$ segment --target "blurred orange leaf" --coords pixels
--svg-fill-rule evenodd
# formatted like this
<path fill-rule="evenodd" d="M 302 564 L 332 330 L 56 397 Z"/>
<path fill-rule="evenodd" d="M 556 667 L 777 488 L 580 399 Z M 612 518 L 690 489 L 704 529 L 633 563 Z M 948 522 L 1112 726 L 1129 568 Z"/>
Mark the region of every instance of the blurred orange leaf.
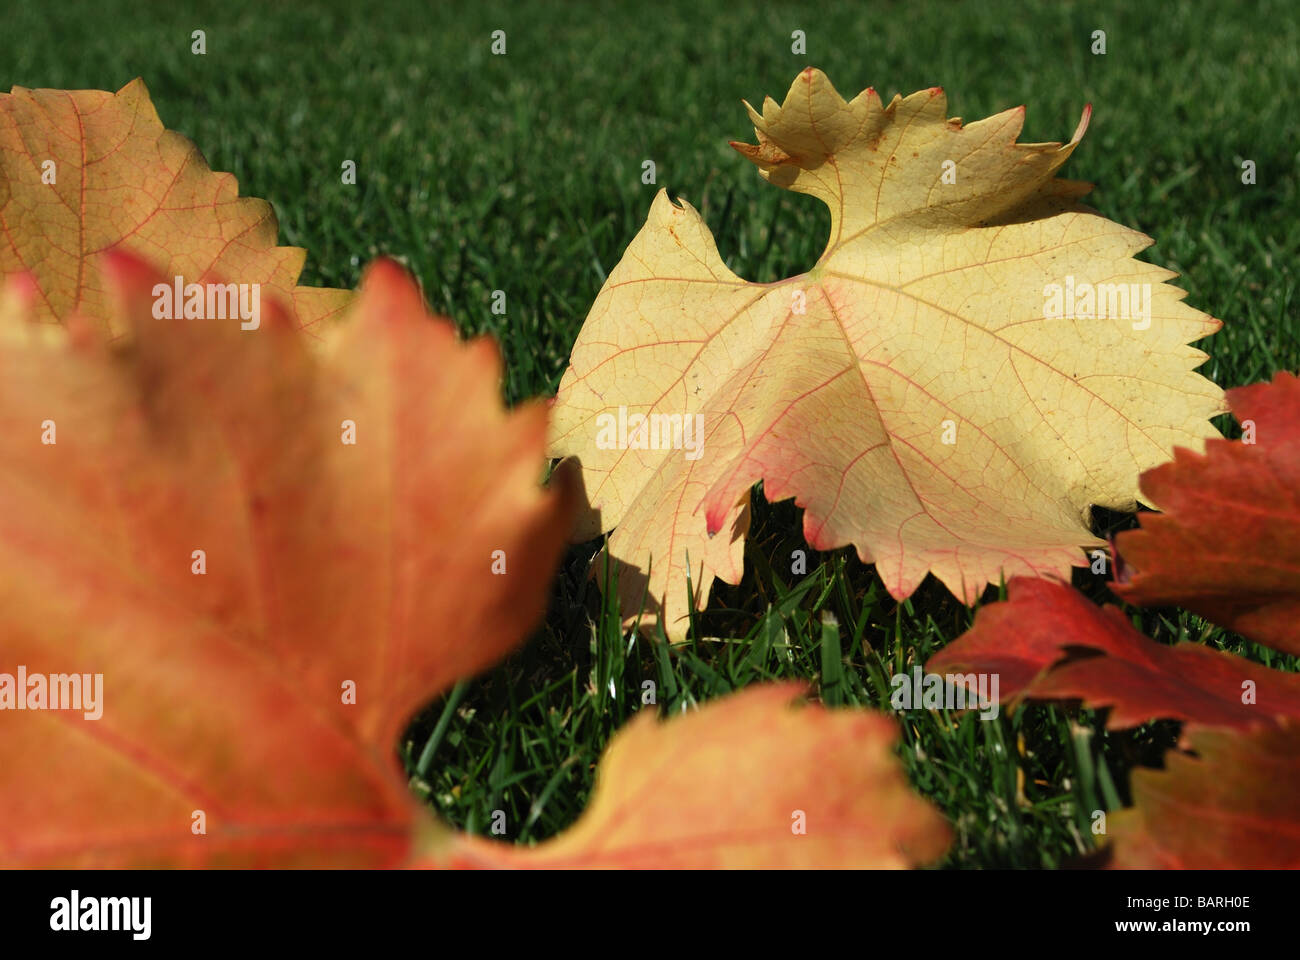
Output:
<path fill-rule="evenodd" d="M 490 665 L 517 645 L 540 616 L 573 513 L 572 477 L 562 469 L 556 493 L 540 489 L 546 412 L 539 403 L 506 412 L 499 397 L 500 356 L 489 340 L 460 344 L 450 323 L 429 317 L 413 281 L 388 261 L 371 266 L 355 304 L 316 352 L 274 302 L 256 331 L 229 320 L 154 317 L 154 272 L 131 256 L 112 254 L 106 270 L 110 317 L 132 336 L 109 342 L 77 315 L 60 326 L 32 322 L 33 284 L 13 283 L 0 304 L 0 591 L 0 669 L 32 676 L 102 675 L 96 710 L 0 709 L 0 864 L 36 866 L 391 866 L 559 864 L 739 866 L 909 865 L 941 856 L 949 830 L 928 804 L 912 795 L 892 754 L 896 728 L 883 716 L 787 706 L 792 688 L 756 689 L 661 726 L 640 717 L 610 750 L 592 811 L 572 833 L 534 854 L 451 834 L 419 809 L 407 792 L 394 745 L 413 712 L 455 682 Z"/>
<path fill-rule="evenodd" d="M 584 816 L 567 833 L 528 852 L 489 841 L 472 841 L 461 854 L 466 864 L 534 867 L 739 868 L 802 866 L 900 868 L 933 862 L 945 854 L 951 835 L 945 821 L 930 805 L 913 794 L 893 753 L 898 729 L 891 717 L 859 710 L 830 711 L 818 706 L 787 709 L 800 684 L 760 686 L 703 706 L 698 712 L 657 725 L 651 715 L 640 715 L 618 734 L 602 759 L 595 793 Z"/>

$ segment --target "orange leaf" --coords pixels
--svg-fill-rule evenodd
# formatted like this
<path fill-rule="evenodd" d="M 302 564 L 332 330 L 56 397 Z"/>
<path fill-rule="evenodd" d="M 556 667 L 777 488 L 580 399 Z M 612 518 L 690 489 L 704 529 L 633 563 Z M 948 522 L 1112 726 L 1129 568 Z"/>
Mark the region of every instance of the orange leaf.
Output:
<path fill-rule="evenodd" d="M 196 146 L 185 137 L 163 128 L 143 82 L 137 78 L 117 92 L 14 89 L 0 100 L 0 275 L 26 271 L 35 277 L 38 296 L 32 308 L 40 319 L 53 322 L 78 312 L 115 336 L 124 331 L 112 325 L 107 291 L 91 261 L 98 254 L 124 246 L 160 266 L 167 281 L 181 275 L 188 282 L 213 273 L 237 282 L 262 284 L 264 295 L 292 303 L 299 325 L 312 329 L 341 311 L 351 295 L 346 291 L 295 286 L 306 256 L 301 248 L 276 247 L 278 225 L 270 203 L 240 196 L 234 176 L 211 171 Z"/>
<path fill-rule="evenodd" d="M 910 795 L 892 753 L 892 724 L 871 714 L 787 708 L 792 688 L 755 690 L 661 727 L 641 718 L 614 745 L 594 811 L 571 835 L 533 854 L 453 837 L 415 807 L 398 770 L 394 741 L 414 711 L 454 681 L 487 667 L 516 645 L 541 612 L 575 504 L 567 470 L 556 494 L 540 490 L 546 411 L 537 403 L 506 413 L 499 398 L 500 355 L 488 340 L 460 345 L 450 324 L 428 316 L 412 281 L 390 262 L 372 266 L 347 319 L 329 331 L 319 356 L 273 303 L 257 331 L 229 320 L 155 319 L 151 291 L 158 276 L 135 259 L 119 253 L 107 259 L 110 316 L 133 336 L 110 343 L 75 315 L 63 327 L 20 320 L 38 294 L 32 284 L 12 284 L 0 302 L 0 592 L 0 671 L 0 734 L 0 864 L 45 866 L 359 866 L 578 862 L 737 865 L 907 864 L 936 858 L 947 845 L 947 828 L 926 803 Z M 37 705 L 24 678 L 89 674 L 87 709 L 15 709 L 3 697 L 21 686 L 25 706 Z M 795 809 L 808 813 L 807 836 L 790 833 Z M 707 838 L 712 844 L 683 851 L 673 842 Z"/>
<path fill-rule="evenodd" d="M 385 865 L 402 861 L 415 813 L 396 768 L 395 739 L 414 711 L 454 681 L 488 666 L 512 648 L 541 614 L 569 520 L 556 495 L 539 489 L 546 411 L 537 403 L 507 414 L 499 398 L 500 357 L 490 340 L 460 345 L 449 323 L 428 318 L 414 284 L 391 262 L 371 267 L 352 316 L 317 362 L 285 316 L 273 307 L 259 331 L 243 331 L 235 321 L 153 319 L 151 289 L 158 275 L 124 255 L 112 255 L 106 274 L 116 317 L 134 332 L 129 346 L 108 347 L 74 316 L 66 331 L 5 319 L 0 337 L 0 664 L 31 675 L 102 674 L 101 718 L 54 710 L 0 712 L 0 863 L 44 865 Z M 190 833 L 197 810 L 206 817 L 206 836 Z M 505 576 L 491 572 L 497 550 L 507 563 Z M 355 426 L 356 444 L 343 443 L 346 422 Z"/>
<path fill-rule="evenodd" d="M 583 818 L 561 837 L 528 851 L 485 840 L 468 840 L 454 853 L 460 865 L 605 868 L 906 867 L 933 862 L 945 853 L 951 833 L 941 816 L 911 791 L 894 756 L 897 728 L 891 717 L 863 711 L 830 711 L 818 706 L 786 708 L 802 688 L 797 683 L 757 687 L 707 705 L 695 713 L 659 724 L 649 715 L 638 716 L 614 738 L 600 766 L 595 793 Z"/>

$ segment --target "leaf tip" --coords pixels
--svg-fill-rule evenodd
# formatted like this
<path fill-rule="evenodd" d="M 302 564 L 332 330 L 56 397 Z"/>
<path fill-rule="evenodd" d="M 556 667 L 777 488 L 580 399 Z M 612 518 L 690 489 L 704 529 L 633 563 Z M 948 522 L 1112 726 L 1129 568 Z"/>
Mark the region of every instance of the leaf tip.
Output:
<path fill-rule="evenodd" d="M 1085 104 L 1078 124 L 1070 142 L 1070 147 L 1080 142 L 1085 133 L 1088 128 L 1092 114 L 1092 104 L 1090 102 Z"/>

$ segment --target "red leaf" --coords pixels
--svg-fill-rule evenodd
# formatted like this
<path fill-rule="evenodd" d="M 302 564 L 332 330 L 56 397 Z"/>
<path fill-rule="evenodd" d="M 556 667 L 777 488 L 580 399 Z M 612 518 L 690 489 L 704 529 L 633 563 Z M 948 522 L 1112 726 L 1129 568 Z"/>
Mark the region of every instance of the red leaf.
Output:
<path fill-rule="evenodd" d="M 1246 729 L 1281 716 L 1300 717 L 1300 676 L 1271 669 L 1197 643 L 1182 643 L 1172 647 L 1149 640 L 1131 626 L 1117 607 L 1100 608 L 1065 583 L 1019 578 L 1010 582 L 1008 601 L 981 608 L 971 629 L 927 661 L 929 673 L 999 673 L 999 692 L 1004 698 L 1079 699 L 1091 708 L 1111 707 L 1107 725 L 1111 729 L 1134 726 L 1161 717 Z M 1243 702 L 1245 682 L 1253 683 L 1254 702 Z"/>
<path fill-rule="evenodd" d="M 1115 545 L 1126 570 L 1125 583 L 1115 584 L 1115 592 L 1127 601 L 1144 605 L 1181 605 L 1251 639 L 1300 656 L 1300 378 L 1281 372 L 1271 384 L 1256 384 L 1227 392 L 1233 413 L 1253 435 L 1254 443 L 1210 439 L 1204 456 L 1180 449 L 1173 460 L 1142 475 L 1143 494 L 1164 512 L 1141 516 L 1141 529 L 1120 534 Z"/>
<path fill-rule="evenodd" d="M 1300 868 L 1300 725 L 1288 723 L 1251 732 L 1200 728 L 1190 731 L 1189 744 L 1194 753 L 1169 752 L 1164 770 L 1137 770 L 1131 779 L 1135 806 L 1111 815 L 1109 829 L 1113 846 L 1110 865 L 1119 868 L 1241 869 L 1246 868 Z"/>

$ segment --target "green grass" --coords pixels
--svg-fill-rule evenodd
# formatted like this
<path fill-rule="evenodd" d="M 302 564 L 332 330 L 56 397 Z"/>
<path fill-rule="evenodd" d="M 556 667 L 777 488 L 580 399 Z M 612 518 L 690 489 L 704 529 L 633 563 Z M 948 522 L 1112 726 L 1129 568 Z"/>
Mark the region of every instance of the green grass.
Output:
<path fill-rule="evenodd" d="M 641 5 L 332 3 L 316 9 L 238 0 L 197 8 L 112 2 L 18 5 L 3 14 L 0 85 L 114 89 L 142 75 L 165 123 L 194 139 L 215 169 L 234 172 L 244 193 L 273 202 L 285 241 L 310 250 L 303 282 L 351 287 L 375 254 L 394 254 L 420 278 L 429 301 L 469 332 L 492 332 L 503 342 L 510 400 L 554 392 L 587 307 L 643 219 L 655 189 L 640 182 L 642 160 L 656 161 L 659 184 L 699 207 L 733 271 L 766 282 L 807 270 L 819 256 L 830 221 L 818 201 L 769 187 L 726 142 L 751 135 L 740 100 L 782 95 L 801 67 L 820 65 L 846 95 L 872 84 L 885 97 L 937 84 L 946 87 L 951 112 L 970 119 L 1026 103 L 1025 141 L 1066 139 L 1086 101 L 1094 104 L 1093 126 L 1064 172 L 1099 185 L 1089 201 L 1104 214 L 1155 239 L 1144 257 L 1178 271 L 1191 303 L 1225 320 L 1224 331 L 1202 344 L 1211 357 L 1201 372 L 1228 387 L 1300 367 L 1294 264 L 1300 237 L 1293 88 L 1300 75 L 1300 9 L 1288 0 L 1250 4 L 1051 4 L 1042 7 L 1004 0 L 958 5 L 839 2 L 761 8 L 694 0 Z M 888 679 L 962 633 L 973 615 L 931 580 L 900 606 L 850 551 L 810 555 L 807 576 L 787 575 L 789 551 L 802 546 L 797 509 L 758 500 L 744 583 L 718 589 L 691 642 L 677 649 L 624 633 L 585 573 L 594 544 L 573 549 L 557 577 L 548 618 L 522 652 L 417 717 L 403 746 L 417 788 L 446 819 L 478 831 L 502 808 L 514 839 L 534 842 L 566 827 L 583 808 L 602 748 L 639 705 L 642 680 L 654 680 L 665 715 L 765 679 L 800 677 L 828 704 L 888 707 Z M 1125 804 L 1131 767 L 1156 762 L 1177 735 L 1171 723 L 1107 734 L 1090 711 L 1036 705 L 993 721 L 917 710 L 903 716 L 901 755 L 917 788 L 938 803 L 957 827 L 948 866 L 1058 866 L 1093 849 L 1088 813 Z M 1148 634 L 1168 642 L 1190 637 L 1264 660 L 1266 653 L 1176 610 L 1135 612 Z M 489 55 L 489 34 L 507 30 L 508 56 Z M 207 56 L 190 54 L 191 30 L 207 30 Z M 1258 184 L 1240 184 L 1240 160 L 1257 162 Z M 1075 581 L 1101 600 L 1105 585 L 1084 571 Z M 489 312 L 492 290 L 508 293 L 507 317 Z M 807 56 L 790 54 L 791 30 L 807 32 Z M 1107 31 L 1107 55 L 1089 53 L 1092 30 Z M 357 186 L 340 184 L 341 162 L 357 163 Z"/>

